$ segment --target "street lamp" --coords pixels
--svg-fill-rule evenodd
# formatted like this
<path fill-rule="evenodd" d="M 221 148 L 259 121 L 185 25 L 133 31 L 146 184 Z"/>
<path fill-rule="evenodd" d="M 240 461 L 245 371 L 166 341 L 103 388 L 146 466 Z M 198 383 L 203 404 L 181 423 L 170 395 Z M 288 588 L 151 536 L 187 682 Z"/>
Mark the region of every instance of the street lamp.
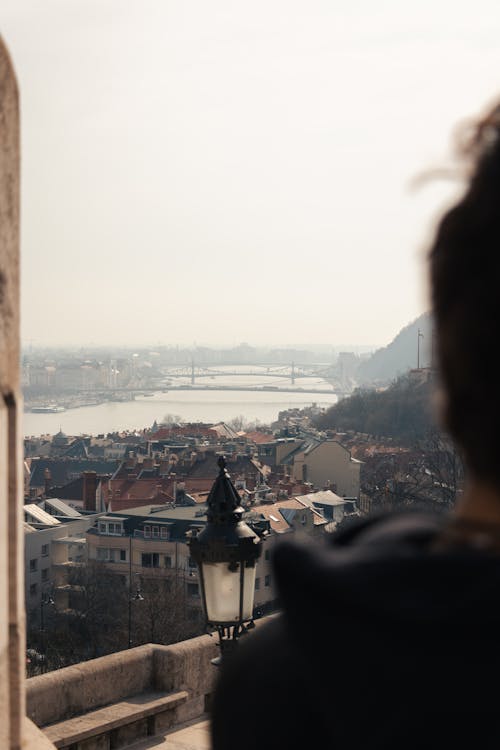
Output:
<path fill-rule="evenodd" d="M 261 553 L 263 539 L 242 521 L 243 511 L 239 495 L 227 473 L 225 459 L 221 456 L 218 461 L 220 470 L 208 496 L 207 525 L 199 532 L 194 530 L 188 533 L 188 543 L 191 556 L 198 565 L 202 602 L 207 624 L 215 627 L 219 635 L 221 655 L 234 648 L 239 637 L 253 627 L 253 614 L 256 562 Z M 219 664 L 221 656 L 212 661 Z"/>
<path fill-rule="evenodd" d="M 42 664 L 46 663 L 45 644 L 44 612 L 44 607 L 48 605 L 55 606 L 54 600 L 50 594 L 46 593 L 42 593 L 40 604 L 40 629 L 41 651 L 41 656 L 43 656 L 43 660 Z"/>
<path fill-rule="evenodd" d="M 144 601 L 144 596 L 143 598 L 140 587 L 138 583 L 136 591 L 134 595 L 129 594 L 128 611 L 128 648 L 131 648 L 132 642 L 131 636 L 132 614 L 132 601 Z"/>
<path fill-rule="evenodd" d="M 132 632 L 132 601 L 143 601 L 144 599 L 141 592 L 140 583 L 140 579 L 138 578 L 137 586 L 135 594 L 132 596 L 132 530 L 129 535 L 129 569 L 128 592 L 128 648 L 131 648 L 132 642 L 131 634 Z M 140 576 L 137 572 L 136 576 Z"/>

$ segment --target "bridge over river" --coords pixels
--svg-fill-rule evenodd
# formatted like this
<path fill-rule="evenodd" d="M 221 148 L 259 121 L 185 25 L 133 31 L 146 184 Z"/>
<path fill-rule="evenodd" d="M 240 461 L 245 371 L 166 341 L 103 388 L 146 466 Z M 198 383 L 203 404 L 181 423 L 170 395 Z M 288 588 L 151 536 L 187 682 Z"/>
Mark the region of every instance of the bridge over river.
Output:
<path fill-rule="evenodd" d="M 339 387 L 339 380 L 337 367 L 330 363 L 304 364 L 297 364 L 293 362 L 289 365 L 264 363 L 251 365 L 235 366 L 235 369 L 221 369 L 215 366 L 198 366 L 194 361 L 189 364 L 161 369 L 166 380 L 181 378 L 188 378 L 194 387 L 197 380 L 204 378 L 215 379 L 219 377 L 247 377 L 278 378 L 282 380 L 289 380 L 292 386 L 295 385 L 296 380 L 306 378 L 322 379 L 334 385 Z"/>
<path fill-rule="evenodd" d="M 222 365 L 200 366 L 193 361 L 187 364 L 161 368 L 161 378 L 155 377 L 155 386 L 132 383 L 127 386 L 111 387 L 112 392 L 119 398 L 119 394 L 129 394 L 149 396 L 159 392 L 190 391 L 229 391 L 274 393 L 299 393 L 312 395 L 333 394 L 340 400 L 351 393 L 349 386 L 339 374 L 335 366 L 328 363 L 301 365 L 293 362 L 289 365 L 264 363 L 248 365 Z M 252 382 L 239 384 L 231 382 L 245 377 Z M 271 379 L 278 379 L 282 382 L 278 385 L 265 384 Z M 316 382 L 305 383 L 306 378 Z M 207 378 L 215 382 L 206 383 Z"/>

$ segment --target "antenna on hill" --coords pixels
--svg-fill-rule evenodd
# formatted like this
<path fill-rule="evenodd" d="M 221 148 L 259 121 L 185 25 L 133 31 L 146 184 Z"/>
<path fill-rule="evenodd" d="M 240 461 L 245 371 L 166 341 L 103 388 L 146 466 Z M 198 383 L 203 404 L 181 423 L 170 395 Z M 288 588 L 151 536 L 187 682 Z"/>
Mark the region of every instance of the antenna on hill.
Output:
<path fill-rule="evenodd" d="M 417 368 L 419 371 L 420 367 L 420 338 L 421 338 L 425 337 L 424 336 L 419 327 L 417 337 Z"/>

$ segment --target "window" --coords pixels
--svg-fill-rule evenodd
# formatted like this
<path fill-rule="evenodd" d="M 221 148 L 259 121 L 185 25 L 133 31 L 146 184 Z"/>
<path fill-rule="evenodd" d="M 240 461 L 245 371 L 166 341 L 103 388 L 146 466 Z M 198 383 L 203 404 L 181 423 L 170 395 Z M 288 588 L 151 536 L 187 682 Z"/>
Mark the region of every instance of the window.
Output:
<path fill-rule="evenodd" d="M 255 590 L 259 590 L 260 588 L 260 578 L 256 578 L 255 581 Z"/>
<path fill-rule="evenodd" d="M 38 563 L 37 559 L 31 559 L 29 565 L 30 574 L 31 573 L 36 572 L 38 568 Z"/>
<path fill-rule="evenodd" d="M 171 556 L 164 555 L 164 567 L 167 568 L 171 568 L 172 566 L 172 560 Z"/>
<path fill-rule="evenodd" d="M 123 528 L 121 523 L 110 522 L 106 523 L 101 521 L 98 526 L 99 534 L 118 535 L 122 535 L 123 532 Z"/>
<path fill-rule="evenodd" d="M 37 595 L 37 584 L 35 583 L 30 585 L 30 596 L 33 597 Z"/>
<path fill-rule="evenodd" d="M 45 557 L 49 555 L 49 545 L 47 544 L 41 546 L 41 553 L 42 557 Z"/>
<path fill-rule="evenodd" d="M 122 549 L 112 548 L 100 548 L 100 546 L 97 550 L 97 560 L 109 562 L 125 562 L 127 558 L 126 550 Z"/>
<path fill-rule="evenodd" d="M 142 567 L 156 568 L 159 567 L 159 553 L 142 553 L 141 558 L 141 563 Z"/>
<path fill-rule="evenodd" d="M 49 570 L 48 568 L 44 568 L 41 572 L 41 578 L 42 582 L 47 582 L 48 580 L 49 574 Z"/>
<path fill-rule="evenodd" d="M 188 596 L 192 596 L 195 597 L 199 596 L 199 587 L 197 583 L 188 583 L 187 586 L 187 590 Z"/>
<path fill-rule="evenodd" d="M 145 525 L 144 528 L 144 537 L 146 538 L 150 538 L 151 536 L 151 528 L 149 525 Z"/>
<path fill-rule="evenodd" d="M 159 527 L 157 526 L 152 526 L 152 535 L 154 538 L 158 538 L 159 536 Z"/>
<path fill-rule="evenodd" d="M 270 587 L 271 583 L 271 577 L 270 575 L 266 575 L 265 578 L 265 587 Z"/>
<path fill-rule="evenodd" d="M 161 538 L 164 539 L 168 539 L 168 529 L 166 526 L 162 526 L 160 529 Z"/>

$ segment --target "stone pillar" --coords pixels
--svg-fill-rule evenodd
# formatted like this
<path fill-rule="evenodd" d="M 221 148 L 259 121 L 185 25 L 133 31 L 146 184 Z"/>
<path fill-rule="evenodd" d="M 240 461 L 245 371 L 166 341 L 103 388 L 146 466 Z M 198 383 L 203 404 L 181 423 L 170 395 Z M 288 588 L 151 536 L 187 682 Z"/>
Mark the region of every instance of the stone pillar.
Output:
<path fill-rule="evenodd" d="M 0 38 L 0 746 L 14 750 L 21 748 L 25 712 L 24 683 L 25 671 L 24 588 L 23 584 L 24 574 L 22 523 L 23 480 L 22 471 L 22 444 L 20 421 L 22 415 L 19 370 L 20 351 L 19 344 L 19 120 L 17 83 L 8 52 Z"/>

